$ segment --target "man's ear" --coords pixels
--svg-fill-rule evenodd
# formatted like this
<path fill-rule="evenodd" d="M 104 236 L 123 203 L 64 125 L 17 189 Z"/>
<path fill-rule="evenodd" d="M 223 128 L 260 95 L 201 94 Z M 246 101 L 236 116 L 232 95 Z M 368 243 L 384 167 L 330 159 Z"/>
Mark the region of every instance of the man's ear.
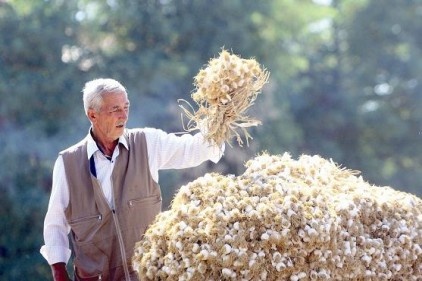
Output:
<path fill-rule="evenodd" d="M 87 116 L 91 123 L 94 123 L 97 118 L 97 112 L 93 109 L 88 109 Z"/>

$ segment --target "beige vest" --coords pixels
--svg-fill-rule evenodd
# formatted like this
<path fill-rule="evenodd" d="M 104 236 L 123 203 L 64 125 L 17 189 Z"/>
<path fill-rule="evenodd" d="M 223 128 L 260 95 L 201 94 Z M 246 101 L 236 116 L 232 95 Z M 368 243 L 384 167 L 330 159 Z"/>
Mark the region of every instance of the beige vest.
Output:
<path fill-rule="evenodd" d="M 61 152 L 63 159 L 69 190 L 69 205 L 65 211 L 66 217 L 71 229 L 71 239 L 75 256 L 74 262 L 75 268 L 75 280 L 108 280 L 112 281 L 129 280 L 137 280 L 131 266 L 131 259 L 133 255 L 135 243 L 140 240 L 149 225 L 161 210 L 161 194 L 159 186 L 153 179 L 149 170 L 146 140 L 143 132 L 126 130 L 124 136 L 127 140 L 129 151 L 120 143 L 119 152 L 112 175 L 112 183 L 114 199 L 114 210 L 110 208 L 103 194 L 98 180 L 91 174 L 89 161 L 87 157 L 87 139 L 83 140 L 77 144 Z"/>

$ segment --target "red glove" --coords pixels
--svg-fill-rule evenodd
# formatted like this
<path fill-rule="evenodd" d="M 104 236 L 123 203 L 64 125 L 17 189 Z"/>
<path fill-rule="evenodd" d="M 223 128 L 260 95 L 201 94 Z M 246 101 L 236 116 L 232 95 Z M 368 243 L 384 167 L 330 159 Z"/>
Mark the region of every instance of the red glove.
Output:
<path fill-rule="evenodd" d="M 70 281 L 66 268 L 66 264 L 61 262 L 61 263 L 52 264 L 51 267 L 54 281 Z"/>

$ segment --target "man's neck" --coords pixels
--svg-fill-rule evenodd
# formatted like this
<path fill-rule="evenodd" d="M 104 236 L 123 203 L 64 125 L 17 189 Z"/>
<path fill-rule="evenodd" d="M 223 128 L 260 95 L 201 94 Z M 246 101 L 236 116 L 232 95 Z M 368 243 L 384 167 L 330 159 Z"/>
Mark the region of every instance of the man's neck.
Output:
<path fill-rule="evenodd" d="M 118 140 L 114 141 L 115 142 L 105 144 L 100 142 L 96 141 L 98 147 L 105 156 L 107 156 L 111 157 L 114 151 L 114 150 L 118 143 Z"/>
<path fill-rule="evenodd" d="M 111 141 L 107 141 L 101 140 L 95 136 L 95 135 L 91 129 L 91 133 L 90 131 L 92 137 L 96 143 L 100 151 L 106 156 L 107 156 L 111 157 L 113 153 L 115 148 L 117 145 L 119 141 L 119 139 Z"/>

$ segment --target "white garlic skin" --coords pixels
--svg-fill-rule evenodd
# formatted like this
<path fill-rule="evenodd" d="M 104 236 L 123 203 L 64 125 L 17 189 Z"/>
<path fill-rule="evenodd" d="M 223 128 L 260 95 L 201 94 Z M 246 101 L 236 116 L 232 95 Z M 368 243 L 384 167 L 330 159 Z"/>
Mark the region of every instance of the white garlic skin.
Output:
<path fill-rule="evenodd" d="M 144 280 L 219 280 L 224 276 L 228 280 L 343 280 L 422 280 L 421 249 L 422 202 L 418 198 L 389 189 L 370 186 L 363 179 L 337 167 L 333 163 L 317 157 L 303 156 L 298 162 L 286 155 L 280 156 L 262 155 L 250 163 L 243 175 L 239 177 L 208 174 L 194 182 L 181 188 L 173 203 L 172 209 L 159 215 L 156 223 L 149 228 L 142 243 L 137 244 L 133 266 Z"/>

